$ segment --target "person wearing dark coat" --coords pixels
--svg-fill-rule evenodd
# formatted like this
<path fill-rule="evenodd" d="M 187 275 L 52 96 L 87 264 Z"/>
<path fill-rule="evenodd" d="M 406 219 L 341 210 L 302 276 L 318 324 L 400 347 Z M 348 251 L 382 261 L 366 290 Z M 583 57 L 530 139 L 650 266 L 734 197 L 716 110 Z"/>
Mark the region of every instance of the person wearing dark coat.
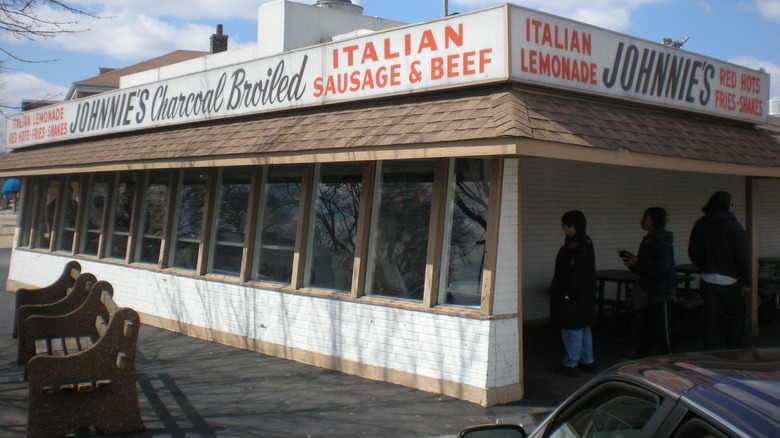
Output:
<path fill-rule="evenodd" d="M 665 209 L 658 207 L 649 207 L 643 214 L 639 225 L 648 232 L 642 240 L 637 255 L 620 255 L 624 263 L 633 273 L 638 275 L 637 286 L 642 288 L 647 294 L 647 304 L 641 311 L 641 323 L 636 350 L 625 356 L 625 360 L 633 360 L 648 356 L 654 343 L 658 345 L 663 354 L 671 354 L 671 345 L 669 335 L 669 305 L 675 294 L 677 284 L 673 234 L 666 229 L 668 215 Z"/>
<path fill-rule="evenodd" d="M 565 236 L 565 243 L 560 249 L 555 261 L 555 268 L 551 288 L 550 314 L 552 325 L 560 330 L 565 351 L 563 363 L 554 372 L 570 376 L 577 376 L 581 372 L 594 373 L 594 363 L 591 327 L 596 317 L 597 292 L 594 245 L 586 232 L 586 217 L 581 211 L 573 210 L 564 214 L 562 218 L 562 226 Z"/>
<path fill-rule="evenodd" d="M 705 351 L 720 348 L 720 328 L 722 324 L 727 347 L 731 349 L 742 348 L 742 337 L 744 329 L 745 307 L 745 296 L 752 288 L 751 250 L 745 230 L 733 214 L 733 205 L 732 196 L 729 192 L 719 191 L 711 196 L 708 202 L 703 208 L 704 216 L 697 220 L 691 232 L 688 250 L 690 259 L 700 272 L 701 286 L 701 295 L 704 302 L 703 345 Z"/>

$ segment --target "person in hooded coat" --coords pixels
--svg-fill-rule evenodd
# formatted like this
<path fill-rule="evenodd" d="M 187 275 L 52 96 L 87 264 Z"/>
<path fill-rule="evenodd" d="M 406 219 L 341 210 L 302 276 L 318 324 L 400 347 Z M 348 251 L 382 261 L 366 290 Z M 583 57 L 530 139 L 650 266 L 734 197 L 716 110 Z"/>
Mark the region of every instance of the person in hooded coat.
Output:
<path fill-rule="evenodd" d="M 689 256 L 694 265 L 700 270 L 701 288 L 701 296 L 704 301 L 703 346 L 706 351 L 720 348 L 721 333 L 720 328 L 722 324 L 727 347 L 731 349 L 742 348 L 742 338 L 744 330 L 745 306 L 746 294 L 752 290 L 751 265 L 751 250 L 745 230 L 733 214 L 733 205 L 732 196 L 729 192 L 719 191 L 712 195 L 707 203 L 703 208 L 704 216 L 697 220 L 691 232 L 688 250 Z"/>
<path fill-rule="evenodd" d="M 550 314 L 553 326 L 560 329 L 565 351 L 564 359 L 562 365 L 555 369 L 556 373 L 575 377 L 581 372 L 594 373 L 594 363 L 591 327 L 596 317 L 597 290 L 594 246 L 586 232 L 587 219 L 581 211 L 573 210 L 564 214 L 562 218 L 562 228 L 565 235 L 565 243 L 560 249 L 555 261 L 555 268 L 551 288 Z"/>

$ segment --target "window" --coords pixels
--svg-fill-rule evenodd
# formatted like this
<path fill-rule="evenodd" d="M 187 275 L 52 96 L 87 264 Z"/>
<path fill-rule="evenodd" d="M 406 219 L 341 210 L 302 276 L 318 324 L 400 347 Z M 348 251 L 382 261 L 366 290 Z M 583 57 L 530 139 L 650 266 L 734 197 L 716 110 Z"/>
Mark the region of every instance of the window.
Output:
<path fill-rule="evenodd" d="M 639 435 L 658 409 L 661 401 L 660 397 L 646 391 L 624 385 L 605 384 L 604 387 L 588 393 L 583 400 L 579 400 L 574 405 L 562 412 L 558 420 L 553 423 L 549 436 L 553 438 L 614 436 L 615 437 L 635 437 Z"/>
<path fill-rule="evenodd" d="M 367 278 L 367 288 L 369 294 L 421 300 L 423 296 L 431 211 L 431 205 L 436 162 L 432 161 L 393 161 L 379 163 L 381 180 L 374 201 L 369 252 L 371 258 Z"/>
<path fill-rule="evenodd" d="M 34 208 L 40 189 L 42 182 L 42 178 L 32 177 L 27 177 L 22 181 L 21 190 L 16 202 L 20 202 L 21 210 L 19 210 L 22 218 L 21 223 L 22 227 L 19 245 L 23 247 L 30 246 L 31 231 L 34 227 Z"/>
<path fill-rule="evenodd" d="M 342 291 L 350 291 L 352 278 L 360 199 L 362 184 L 362 172 L 366 165 L 346 164 L 327 164 L 321 166 L 314 194 L 312 229 L 310 233 L 308 265 L 306 271 L 308 277 L 305 283 L 307 286 L 331 289 Z"/>
<path fill-rule="evenodd" d="M 36 248 L 49 249 L 53 232 L 54 221 L 60 189 L 61 179 L 52 177 L 45 180 L 43 187 L 44 192 L 40 196 L 38 200 L 36 224 L 35 233 L 33 237 L 33 246 Z"/>
<path fill-rule="evenodd" d="M 85 223 L 85 238 L 82 247 L 81 253 L 94 256 L 98 255 L 100 240 L 103 228 L 103 224 L 106 200 L 108 195 L 109 177 L 106 173 L 105 174 L 92 175 L 90 179 L 88 195 L 87 215 Z"/>
<path fill-rule="evenodd" d="M 445 232 L 440 285 L 442 291 L 439 295 L 439 304 L 453 304 L 471 306 L 481 305 L 482 275 L 485 258 L 485 242 L 487 227 L 490 161 L 481 159 L 454 159 L 450 171 L 445 218 L 446 227 Z"/>
<path fill-rule="evenodd" d="M 63 208 L 61 217 L 59 223 L 60 230 L 58 242 L 58 249 L 64 251 L 73 252 L 74 239 L 76 232 L 76 221 L 79 204 L 78 199 L 80 193 L 79 188 L 79 180 L 77 176 L 68 176 L 65 181 L 65 191 L 63 199 Z"/>
<path fill-rule="evenodd" d="M 671 436 L 675 438 L 726 438 L 728 435 L 719 430 L 713 425 L 708 423 L 694 414 L 690 412 L 677 429 Z"/>
<path fill-rule="evenodd" d="M 259 246 L 257 244 L 254 270 L 256 279 L 287 284 L 291 283 L 301 193 L 303 166 L 274 166 L 265 169 L 266 176 L 263 186 L 263 198 L 260 203 Z"/>
<path fill-rule="evenodd" d="M 196 270 L 198 261 L 201 238 L 205 200 L 208 187 L 208 169 L 195 169 L 181 172 L 181 183 L 179 187 L 178 199 L 176 211 L 177 218 L 173 245 L 172 266 L 190 270 Z"/>
<path fill-rule="evenodd" d="M 116 195 L 112 206 L 110 239 L 108 247 L 108 257 L 118 259 L 126 259 L 128 255 L 127 252 L 130 235 L 130 230 L 136 186 L 136 178 L 135 174 L 124 172 L 118 175 L 117 187 L 114 192 Z"/>
<path fill-rule="evenodd" d="M 156 264 L 160 263 L 161 246 L 165 228 L 170 181 L 170 171 L 156 171 L 147 174 L 143 194 L 143 205 L 139 244 L 138 260 L 142 262 Z"/>
<path fill-rule="evenodd" d="M 211 259 L 211 272 L 234 276 L 239 276 L 241 268 L 246 227 L 247 211 L 249 200 L 251 175 L 254 168 L 248 167 L 220 169 L 217 210 L 215 216 L 214 249 Z"/>

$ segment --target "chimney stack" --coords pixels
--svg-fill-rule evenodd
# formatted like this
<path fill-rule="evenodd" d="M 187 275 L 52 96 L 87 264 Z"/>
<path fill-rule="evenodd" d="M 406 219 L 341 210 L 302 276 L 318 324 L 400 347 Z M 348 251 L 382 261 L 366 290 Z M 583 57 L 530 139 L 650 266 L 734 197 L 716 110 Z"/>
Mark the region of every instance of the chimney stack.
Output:
<path fill-rule="evenodd" d="M 362 15 L 363 10 L 362 6 L 352 4 L 351 0 L 317 0 L 315 6 L 325 8 L 331 8 L 349 11 L 351 12 L 358 13 Z"/>
<path fill-rule="evenodd" d="M 210 41 L 210 50 L 211 54 L 226 51 L 228 47 L 228 36 L 223 34 L 223 24 L 217 24 L 216 29 L 216 34 L 212 34 Z"/>

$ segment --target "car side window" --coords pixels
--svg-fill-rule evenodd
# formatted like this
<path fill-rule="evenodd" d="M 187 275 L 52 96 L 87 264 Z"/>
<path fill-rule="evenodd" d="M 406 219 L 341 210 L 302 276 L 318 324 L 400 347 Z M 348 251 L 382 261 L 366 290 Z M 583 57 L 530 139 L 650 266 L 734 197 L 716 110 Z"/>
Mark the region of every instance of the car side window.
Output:
<path fill-rule="evenodd" d="M 723 433 L 714 426 L 691 414 L 685 419 L 673 433 L 670 437 L 674 438 L 727 438 L 727 435 Z"/>
<path fill-rule="evenodd" d="M 548 436 L 552 438 L 587 437 L 637 437 L 658 409 L 661 403 L 660 397 L 648 391 L 628 385 L 616 384 L 607 384 L 582 398 L 561 412 L 558 420 L 553 423 Z"/>

